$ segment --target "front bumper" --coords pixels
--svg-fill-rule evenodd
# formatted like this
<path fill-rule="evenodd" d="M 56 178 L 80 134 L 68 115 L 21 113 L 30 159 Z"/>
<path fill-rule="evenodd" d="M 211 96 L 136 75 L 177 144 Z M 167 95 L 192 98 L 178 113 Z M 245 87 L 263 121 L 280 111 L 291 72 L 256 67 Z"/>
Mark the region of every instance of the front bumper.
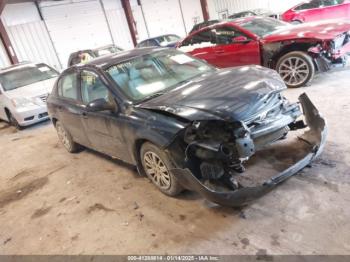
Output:
<path fill-rule="evenodd" d="M 48 113 L 46 104 L 44 104 L 39 106 L 39 105 L 35 106 L 18 108 L 14 110 L 13 114 L 20 126 L 28 126 L 45 120 L 49 119 Z"/>
<path fill-rule="evenodd" d="M 327 128 L 325 119 L 321 116 L 316 108 L 306 94 L 303 94 L 298 98 L 302 106 L 305 120 L 309 128 L 310 129 L 303 134 L 302 139 L 308 142 L 311 146 L 311 150 L 300 160 L 285 170 L 266 181 L 262 185 L 254 187 L 246 187 L 238 189 L 234 191 L 226 192 L 215 191 L 209 188 L 199 180 L 187 169 L 173 169 L 172 171 L 184 188 L 197 192 L 210 201 L 218 204 L 224 206 L 238 207 L 247 204 L 253 200 L 262 196 L 271 190 L 279 184 L 294 175 L 312 162 L 323 150 L 327 134 Z"/>

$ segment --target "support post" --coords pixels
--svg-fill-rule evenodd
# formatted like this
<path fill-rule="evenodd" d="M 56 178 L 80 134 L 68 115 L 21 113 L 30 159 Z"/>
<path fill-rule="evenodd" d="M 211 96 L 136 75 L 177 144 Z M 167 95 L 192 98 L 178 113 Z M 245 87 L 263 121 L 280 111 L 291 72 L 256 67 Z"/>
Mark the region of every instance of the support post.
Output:
<path fill-rule="evenodd" d="M 207 0 L 200 0 L 202 10 L 203 16 L 204 21 L 208 21 L 209 19 L 209 14 Z"/>
<path fill-rule="evenodd" d="M 0 39 L 2 42 L 11 64 L 15 64 L 19 62 L 19 61 L 12 46 L 11 42 L 1 18 L 2 11 L 3 11 L 6 5 L 7 1 L 5 0 L 0 0 Z"/>
<path fill-rule="evenodd" d="M 135 25 L 135 22 L 132 11 L 131 7 L 130 2 L 129 0 L 121 0 L 122 6 L 124 10 L 128 25 L 130 33 L 134 46 L 138 45 L 137 44 L 136 33 Z"/>

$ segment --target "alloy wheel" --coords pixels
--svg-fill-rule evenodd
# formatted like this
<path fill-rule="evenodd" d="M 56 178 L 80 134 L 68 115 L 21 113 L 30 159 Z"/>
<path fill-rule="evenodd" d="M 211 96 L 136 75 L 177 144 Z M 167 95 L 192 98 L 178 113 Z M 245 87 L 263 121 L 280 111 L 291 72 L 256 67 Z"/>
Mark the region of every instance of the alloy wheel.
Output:
<path fill-rule="evenodd" d="M 56 129 L 57 127 L 57 133 L 60 140 L 64 146 L 65 148 L 69 150 L 71 146 L 68 136 L 68 135 L 64 129 L 60 124 L 57 124 Z"/>
<path fill-rule="evenodd" d="M 306 61 L 298 57 L 290 57 L 282 61 L 278 69 L 279 73 L 285 83 L 290 86 L 295 86 L 299 85 L 305 81 L 309 77 L 310 71 L 309 65 L 308 65 Z"/>
<path fill-rule="evenodd" d="M 162 160 L 156 153 L 149 151 L 145 153 L 143 158 L 145 170 L 154 183 L 160 188 L 165 190 L 170 188 L 171 184 L 171 181 L 168 169 Z"/>

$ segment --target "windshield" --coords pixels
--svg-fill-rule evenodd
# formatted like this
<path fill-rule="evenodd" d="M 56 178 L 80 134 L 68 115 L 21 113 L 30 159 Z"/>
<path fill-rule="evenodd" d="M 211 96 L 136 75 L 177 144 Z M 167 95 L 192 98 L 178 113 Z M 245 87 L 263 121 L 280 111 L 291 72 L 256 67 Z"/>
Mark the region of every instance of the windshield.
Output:
<path fill-rule="evenodd" d="M 203 62 L 181 52 L 173 50 L 165 50 L 154 53 L 145 55 L 109 67 L 106 71 L 117 84 L 125 95 L 134 101 L 141 101 L 171 90 L 179 85 L 179 84 L 184 83 L 195 77 L 216 69 Z"/>
<path fill-rule="evenodd" d="M 41 81 L 56 77 L 58 76 L 58 72 L 45 64 L 38 64 L 36 65 L 28 65 L 6 72 L 0 74 L 0 82 L 4 90 L 7 91 L 32 84 Z"/>
<path fill-rule="evenodd" d="M 272 33 L 275 31 L 290 25 L 286 23 L 272 18 L 256 18 L 242 23 L 241 22 L 240 26 L 245 29 L 259 36 L 259 37 L 263 37 Z"/>

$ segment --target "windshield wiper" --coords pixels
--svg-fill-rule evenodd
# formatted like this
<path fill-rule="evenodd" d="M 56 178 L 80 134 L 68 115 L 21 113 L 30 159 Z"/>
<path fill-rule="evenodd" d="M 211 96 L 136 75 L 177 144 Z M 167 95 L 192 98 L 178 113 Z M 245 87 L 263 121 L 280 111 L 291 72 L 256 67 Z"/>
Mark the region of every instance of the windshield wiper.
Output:
<path fill-rule="evenodd" d="M 141 102 L 143 102 L 162 95 L 165 93 L 163 92 L 158 92 L 153 94 L 152 94 L 148 96 L 147 96 L 140 101 Z"/>

